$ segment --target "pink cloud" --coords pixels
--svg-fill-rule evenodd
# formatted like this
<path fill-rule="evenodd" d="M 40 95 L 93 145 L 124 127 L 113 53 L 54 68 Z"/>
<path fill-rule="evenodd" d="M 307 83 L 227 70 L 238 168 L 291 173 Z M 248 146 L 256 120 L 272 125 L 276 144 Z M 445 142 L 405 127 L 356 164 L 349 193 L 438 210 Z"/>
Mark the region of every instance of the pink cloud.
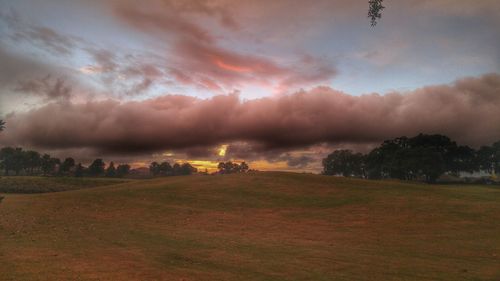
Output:
<path fill-rule="evenodd" d="M 337 74 L 337 70 L 328 60 L 305 56 L 285 65 L 277 62 L 272 58 L 252 53 L 237 52 L 224 45 L 224 39 L 214 31 L 203 26 L 203 20 L 192 16 L 193 12 L 218 19 L 223 23 L 233 22 L 229 26 L 237 26 L 228 10 L 212 3 L 209 5 L 207 1 L 187 1 L 182 4 L 172 1 L 159 2 L 151 1 L 139 7 L 134 3 L 121 1 L 114 4 L 114 9 L 118 18 L 141 31 L 145 31 L 152 36 L 163 40 L 165 44 L 166 56 L 163 63 L 165 68 L 170 70 L 172 76 L 178 83 L 186 85 L 193 85 L 219 93 L 232 90 L 245 85 L 255 84 L 284 91 L 291 87 L 309 86 L 314 83 L 328 82 Z M 186 74 L 189 73 L 189 79 Z"/>

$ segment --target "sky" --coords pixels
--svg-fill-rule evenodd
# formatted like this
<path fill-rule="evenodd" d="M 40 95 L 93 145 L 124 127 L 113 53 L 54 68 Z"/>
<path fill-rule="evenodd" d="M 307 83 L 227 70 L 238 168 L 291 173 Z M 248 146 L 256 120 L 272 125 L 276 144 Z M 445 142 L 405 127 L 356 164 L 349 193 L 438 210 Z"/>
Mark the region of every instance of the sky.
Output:
<path fill-rule="evenodd" d="M 367 17 L 368 0 L 258 0 L 248 1 L 226 0 L 145 0 L 140 2 L 129 0 L 0 0 L 0 118 L 7 120 L 7 129 L 0 134 L 0 146 L 11 145 L 47 152 L 62 158 L 71 156 L 86 164 L 96 157 L 145 167 L 151 161 L 190 161 L 199 168 L 213 170 L 219 161 L 247 161 L 254 169 L 317 172 L 321 170 L 321 159 L 337 148 L 365 152 L 387 139 L 424 133 L 446 134 L 459 143 L 478 147 L 500 140 L 500 4 L 498 0 L 386 0 L 382 18 L 374 28 Z"/>

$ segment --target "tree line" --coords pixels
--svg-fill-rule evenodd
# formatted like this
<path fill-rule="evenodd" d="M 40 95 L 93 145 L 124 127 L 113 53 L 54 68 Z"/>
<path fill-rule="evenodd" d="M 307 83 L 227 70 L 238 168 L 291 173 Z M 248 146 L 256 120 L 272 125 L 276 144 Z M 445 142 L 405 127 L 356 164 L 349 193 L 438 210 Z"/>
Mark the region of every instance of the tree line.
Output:
<path fill-rule="evenodd" d="M 81 163 L 77 163 L 72 157 L 66 158 L 62 161 L 47 154 L 42 154 L 33 150 L 24 150 L 21 148 L 5 147 L 0 150 L 0 170 L 3 170 L 5 175 L 23 175 L 66 176 L 82 177 L 86 176 L 95 177 L 124 177 L 130 174 L 132 167 L 128 164 L 121 164 L 117 165 L 112 161 L 108 165 L 101 159 L 95 159 L 89 166 L 85 166 Z M 160 164 L 153 162 L 150 166 L 151 173 L 155 176 L 164 176 L 189 175 L 197 172 L 197 169 L 187 162 L 182 164 L 176 163 L 171 166 L 167 161 Z"/>
<path fill-rule="evenodd" d="M 157 162 L 152 162 L 149 167 L 150 173 L 154 176 L 162 176 L 185 175 L 189 175 L 198 172 L 196 168 L 191 165 L 192 164 L 186 163 L 180 164 L 176 163 L 172 165 L 168 162 L 163 162 L 159 163 Z M 217 174 L 225 174 L 240 173 L 244 173 L 249 171 L 249 166 L 244 162 L 240 163 L 240 164 L 229 161 L 227 162 L 220 162 L 218 165 L 218 169 Z"/>
<path fill-rule="evenodd" d="M 186 175 L 190 175 L 196 173 L 197 173 L 197 169 L 191 165 L 192 164 L 185 162 L 187 163 L 178 164 L 180 163 L 175 163 L 172 165 L 168 162 L 164 162 L 160 163 L 156 162 L 152 162 L 149 167 L 149 169 L 150 173 L 154 176 L 169 176 Z"/>
<path fill-rule="evenodd" d="M 500 141 L 488 146 L 483 146 L 476 150 L 468 146 L 459 145 L 446 136 L 437 134 L 433 135 L 420 134 L 414 137 L 409 138 L 405 136 L 385 141 L 367 154 L 355 153 L 350 150 L 339 150 L 335 151 L 323 159 L 323 175 L 341 175 L 347 177 L 356 177 L 372 179 L 379 179 L 392 178 L 404 180 L 423 180 L 429 182 L 435 182 L 442 174 L 450 174 L 458 177 L 462 171 L 470 173 L 483 171 L 489 173 L 500 173 Z"/>
<path fill-rule="evenodd" d="M 226 174 L 241 173 L 245 173 L 249 171 L 249 167 L 247 163 L 245 162 L 241 162 L 240 164 L 229 161 L 227 162 L 220 162 L 218 165 L 218 173 L 221 174 Z"/>
<path fill-rule="evenodd" d="M 65 158 L 62 162 L 59 158 L 55 158 L 47 154 L 42 154 L 33 150 L 24 150 L 21 148 L 5 147 L 0 150 L 0 169 L 3 170 L 5 175 L 21 175 L 19 174 L 28 175 L 61 176 L 74 176 L 76 177 L 91 176 L 123 177 L 129 174 L 131 167 L 127 164 L 122 164 L 115 166 L 114 162 L 110 162 L 107 166 L 102 159 L 96 159 L 87 167 L 81 163 L 77 163 L 72 157 Z"/>

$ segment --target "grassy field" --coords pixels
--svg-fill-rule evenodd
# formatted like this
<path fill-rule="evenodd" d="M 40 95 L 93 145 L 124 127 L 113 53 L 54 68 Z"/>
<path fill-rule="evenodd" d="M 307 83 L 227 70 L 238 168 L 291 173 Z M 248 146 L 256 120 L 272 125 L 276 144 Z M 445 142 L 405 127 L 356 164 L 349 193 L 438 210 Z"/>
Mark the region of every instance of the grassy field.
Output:
<path fill-rule="evenodd" d="M 31 177 L 25 176 L 21 177 L 15 176 L 9 177 L 0 177 L 0 193 L 42 193 L 74 190 L 109 185 L 126 182 L 122 179 L 94 178 L 57 177 Z"/>
<path fill-rule="evenodd" d="M 4 194 L 5 198 L 0 204 L 0 280 L 500 280 L 500 188 L 484 186 L 441 186 L 382 181 L 370 181 L 311 175 L 272 172 L 238 175 L 177 177 L 125 182 L 107 186 L 65 192 L 22 195 Z"/>

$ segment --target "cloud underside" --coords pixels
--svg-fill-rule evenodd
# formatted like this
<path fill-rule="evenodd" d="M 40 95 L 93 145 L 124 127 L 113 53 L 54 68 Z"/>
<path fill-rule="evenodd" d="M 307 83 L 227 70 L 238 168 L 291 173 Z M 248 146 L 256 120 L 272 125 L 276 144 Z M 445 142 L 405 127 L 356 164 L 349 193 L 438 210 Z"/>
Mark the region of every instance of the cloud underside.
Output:
<path fill-rule="evenodd" d="M 480 77 L 460 79 L 451 85 L 431 86 L 405 93 L 373 94 L 355 97 L 326 87 L 321 87 L 288 95 L 243 101 L 236 94 L 216 96 L 208 100 L 178 95 L 169 95 L 142 101 L 121 102 L 116 100 L 92 101 L 77 103 L 65 100 L 50 103 L 23 113 L 18 112 L 7 117 L 8 128 L 0 139 L 2 143 L 49 149 L 90 149 L 103 153 L 124 154 L 160 152 L 167 150 L 183 150 L 203 153 L 203 149 L 226 143 L 244 143 L 261 152 L 277 149 L 297 149 L 314 145 L 342 143 L 376 143 L 392 137 L 422 133 L 442 133 L 462 143 L 476 146 L 493 142 L 500 139 L 500 74 L 491 74 Z M 241 148 L 242 156 L 251 152 Z M 238 152 L 236 145 L 233 152 Z"/>

